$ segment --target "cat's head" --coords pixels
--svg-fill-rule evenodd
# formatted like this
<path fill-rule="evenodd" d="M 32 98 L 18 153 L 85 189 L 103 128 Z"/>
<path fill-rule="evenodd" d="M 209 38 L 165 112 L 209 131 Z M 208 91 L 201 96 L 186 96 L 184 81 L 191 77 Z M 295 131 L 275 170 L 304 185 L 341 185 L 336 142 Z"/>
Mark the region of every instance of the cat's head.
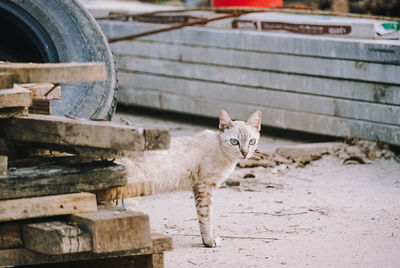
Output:
<path fill-rule="evenodd" d="M 221 142 L 222 147 L 225 153 L 226 153 L 232 157 L 239 159 L 246 158 L 250 158 L 254 152 L 257 148 L 260 136 L 261 122 L 262 114 L 259 110 L 251 115 L 247 122 L 241 121 L 232 121 L 229 115 L 225 110 L 221 110 L 219 120 L 220 118 L 219 125 L 220 132 L 219 134 Z"/>

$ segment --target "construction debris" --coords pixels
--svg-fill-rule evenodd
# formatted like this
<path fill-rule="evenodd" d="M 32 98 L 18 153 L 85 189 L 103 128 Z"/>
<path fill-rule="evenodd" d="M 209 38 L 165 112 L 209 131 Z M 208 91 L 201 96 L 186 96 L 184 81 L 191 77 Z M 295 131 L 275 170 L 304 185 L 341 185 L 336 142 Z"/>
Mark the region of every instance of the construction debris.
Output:
<path fill-rule="evenodd" d="M 343 161 L 343 164 L 368 164 L 378 159 L 395 159 L 399 162 L 400 158 L 394 154 L 390 149 L 389 144 L 381 142 L 373 142 L 364 140 L 354 137 L 350 137 L 345 139 L 344 143 L 335 142 L 303 144 L 299 145 L 278 147 L 273 154 L 269 154 L 256 151 L 252 157 L 248 159 L 243 159 L 238 162 L 238 167 L 242 168 L 251 167 L 275 168 L 284 165 L 297 168 L 298 167 L 304 167 L 321 158 L 325 155 L 331 155 Z"/>
<path fill-rule="evenodd" d="M 366 163 L 370 163 L 378 159 L 387 159 L 385 160 L 394 159 L 399 161 L 400 159 L 394 152 L 390 150 L 389 144 L 382 142 L 374 142 L 363 140 L 359 138 L 355 137 L 347 137 L 344 142 L 345 142 L 345 146 L 342 147 L 334 152 L 334 155 L 343 161 L 344 164 L 354 163 L 349 161 L 355 161 L 361 164 Z"/>
<path fill-rule="evenodd" d="M 285 188 L 285 184 L 280 182 L 282 176 L 291 170 L 297 168 L 304 168 L 325 156 L 330 156 L 332 161 L 336 160 L 344 165 L 353 164 L 370 164 L 379 159 L 393 159 L 400 163 L 400 157 L 395 155 L 390 149 L 388 144 L 381 142 L 374 142 L 362 140 L 353 137 L 351 138 L 346 138 L 343 143 L 337 142 L 317 143 L 294 145 L 279 147 L 271 154 L 256 151 L 251 158 L 240 160 L 237 165 L 239 167 L 226 181 L 222 187 L 233 187 L 240 191 L 265 191 L 265 189 L 279 190 Z M 259 176 L 266 173 L 259 170 L 267 168 L 268 176 Z"/>
<path fill-rule="evenodd" d="M 126 267 L 134 263 L 141 267 L 163 267 L 163 252 L 172 249 L 171 238 L 159 235 L 154 238 L 151 233 L 148 215 L 138 212 L 98 208 L 94 192 L 113 188 L 126 186 L 128 182 L 124 166 L 107 159 L 127 154 L 148 150 L 167 149 L 170 142 L 169 130 L 160 129 L 142 129 L 100 120 L 91 120 L 51 115 L 51 100 L 61 98 L 61 88 L 57 83 L 106 80 L 105 63 L 16 64 L 10 63 L 0 63 L 0 70 L 8 73 L 0 73 L 0 140 L 0 267 L 37 264 L 63 263 L 66 267 L 75 266 L 79 267 L 110 266 Z M 43 84 L 18 84 L 36 82 Z"/>

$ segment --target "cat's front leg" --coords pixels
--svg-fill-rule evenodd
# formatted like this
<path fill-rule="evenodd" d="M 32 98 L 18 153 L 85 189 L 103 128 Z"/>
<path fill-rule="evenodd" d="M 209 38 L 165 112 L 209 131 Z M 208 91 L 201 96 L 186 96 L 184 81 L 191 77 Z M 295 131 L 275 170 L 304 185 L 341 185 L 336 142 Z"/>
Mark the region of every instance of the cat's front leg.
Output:
<path fill-rule="evenodd" d="M 202 239 L 203 243 L 206 247 L 221 247 L 221 238 L 213 234 L 212 225 L 212 202 L 213 196 L 216 190 L 216 184 L 213 183 L 209 185 L 198 184 L 193 187 L 193 190 L 200 229 Z"/>

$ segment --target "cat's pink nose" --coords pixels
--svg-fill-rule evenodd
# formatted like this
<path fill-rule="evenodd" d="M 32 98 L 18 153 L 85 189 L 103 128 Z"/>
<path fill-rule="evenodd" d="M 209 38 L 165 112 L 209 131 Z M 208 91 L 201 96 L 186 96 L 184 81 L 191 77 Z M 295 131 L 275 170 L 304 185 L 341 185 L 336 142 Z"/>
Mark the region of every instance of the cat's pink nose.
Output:
<path fill-rule="evenodd" d="M 248 154 L 248 152 L 242 151 L 241 152 L 244 157 L 246 157 Z"/>

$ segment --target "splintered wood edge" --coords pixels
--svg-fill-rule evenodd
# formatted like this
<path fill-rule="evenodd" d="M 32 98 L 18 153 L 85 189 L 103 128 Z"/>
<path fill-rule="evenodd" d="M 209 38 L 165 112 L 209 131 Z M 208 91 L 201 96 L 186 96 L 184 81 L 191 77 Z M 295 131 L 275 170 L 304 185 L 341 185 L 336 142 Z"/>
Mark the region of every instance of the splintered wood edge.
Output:
<path fill-rule="evenodd" d="M 0 72 L 5 72 L 12 73 L 16 83 L 44 83 L 46 82 L 55 83 L 85 82 L 88 81 L 103 81 L 107 79 L 107 74 L 105 64 L 104 62 L 87 62 L 83 63 L 73 62 L 67 63 L 0 63 Z"/>

